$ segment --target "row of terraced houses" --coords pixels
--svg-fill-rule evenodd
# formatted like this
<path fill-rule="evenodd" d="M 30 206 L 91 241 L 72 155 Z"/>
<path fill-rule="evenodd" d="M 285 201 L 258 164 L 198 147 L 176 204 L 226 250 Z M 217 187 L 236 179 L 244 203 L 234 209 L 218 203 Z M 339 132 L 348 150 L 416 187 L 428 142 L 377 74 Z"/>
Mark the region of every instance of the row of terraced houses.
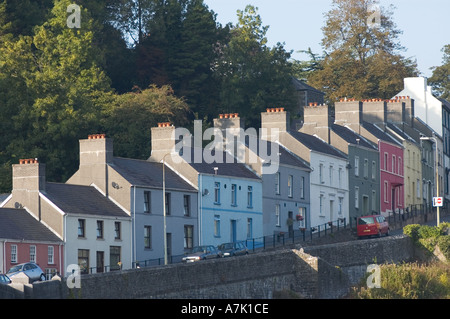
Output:
<path fill-rule="evenodd" d="M 371 99 L 361 101 L 345 98 L 335 103 L 334 110 L 320 103 L 311 103 L 303 108 L 303 122 L 291 123 L 289 113 L 282 108 L 271 108 L 261 113 L 261 129 L 257 140 L 264 143 L 252 144 L 253 131 L 245 130 L 244 121 L 236 113 L 222 114 L 214 120 L 214 130 L 222 132 L 223 149 L 212 153 L 214 161 L 202 156 L 208 149 L 196 144 L 191 149 L 192 135 L 176 136 L 177 129 L 170 123 L 162 123 L 151 129 L 151 157 L 147 160 L 114 157 L 113 140 L 102 134 L 93 134 L 79 141 L 79 170 L 64 183 L 46 182 L 45 164 L 36 159 L 24 159 L 13 165 L 13 188 L 0 205 L 0 273 L 18 263 L 34 261 L 50 276 L 55 273 L 66 275 L 67 265 L 78 264 L 83 272 L 100 272 L 146 266 L 148 261 L 164 257 L 180 256 L 198 245 L 215 245 L 276 234 L 307 230 L 325 223 L 335 224 L 374 212 L 386 215 L 399 214 L 418 206 L 429 208 L 439 182 L 439 195 L 449 200 L 449 151 L 450 103 L 434 98 L 424 78 L 406 78 L 404 90 L 390 100 Z M 230 130 L 246 133 L 243 139 L 227 134 Z M 238 159 L 239 151 L 244 156 Z"/>

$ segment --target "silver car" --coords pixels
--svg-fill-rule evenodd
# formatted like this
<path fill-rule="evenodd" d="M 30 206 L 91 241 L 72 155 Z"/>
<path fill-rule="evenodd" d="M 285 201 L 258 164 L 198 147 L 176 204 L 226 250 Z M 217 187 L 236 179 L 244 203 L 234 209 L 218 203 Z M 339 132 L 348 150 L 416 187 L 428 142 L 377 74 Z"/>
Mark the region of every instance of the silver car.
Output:
<path fill-rule="evenodd" d="M 197 246 L 193 248 L 192 252 L 182 259 L 183 262 L 193 262 L 201 260 L 204 260 L 212 258 L 216 258 L 221 257 L 220 251 L 217 250 L 215 246 L 209 245 L 206 245 L 202 246 Z"/>
<path fill-rule="evenodd" d="M 11 283 L 11 282 L 10 278 L 6 275 L 4 274 L 0 274 L 0 284 L 7 284 Z"/>
<path fill-rule="evenodd" d="M 18 274 L 20 273 L 24 273 L 25 274 L 30 278 L 30 282 L 39 281 L 45 281 L 46 277 L 44 273 L 40 267 L 35 263 L 31 262 L 27 262 L 29 263 L 25 263 L 14 266 L 8 270 L 7 274 L 9 278 L 13 277 Z"/>

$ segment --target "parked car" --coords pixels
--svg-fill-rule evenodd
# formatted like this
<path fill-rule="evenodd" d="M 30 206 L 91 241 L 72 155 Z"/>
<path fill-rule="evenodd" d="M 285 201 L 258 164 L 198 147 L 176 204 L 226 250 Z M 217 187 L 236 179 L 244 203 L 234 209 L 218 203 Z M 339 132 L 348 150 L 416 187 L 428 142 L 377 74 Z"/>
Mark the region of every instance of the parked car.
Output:
<path fill-rule="evenodd" d="M 11 267 L 8 271 L 7 274 L 10 278 L 20 273 L 24 273 L 25 274 L 30 278 L 30 282 L 39 281 L 45 281 L 46 278 L 44 273 L 40 267 L 37 264 L 33 262 L 28 262 Z"/>
<path fill-rule="evenodd" d="M 220 251 L 223 257 L 235 256 L 248 254 L 248 250 L 244 242 L 232 242 L 228 243 L 224 243 L 218 246 L 218 248 Z"/>
<path fill-rule="evenodd" d="M 11 283 L 11 282 L 10 278 L 6 275 L 4 274 L 0 274 L 0 284 L 7 284 Z"/>
<path fill-rule="evenodd" d="M 369 236 L 376 236 L 381 237 L 381 235 L 389 235 L 389 224 L 382 215 L 371 215 L 367 216 L 358 217 L 357 222 L 357 234 L 358 238 Z"/>
<path fill-rule="evenodd" d="M 212 245 L 205 245 L 201 246 L 197 246 L 193 248 L 191 253 L 184 257 L 182 259 L 183 262 L 194 262 L 196 261 L 208 259 L 221 257 L 220 252 L 217 248 Z"/>

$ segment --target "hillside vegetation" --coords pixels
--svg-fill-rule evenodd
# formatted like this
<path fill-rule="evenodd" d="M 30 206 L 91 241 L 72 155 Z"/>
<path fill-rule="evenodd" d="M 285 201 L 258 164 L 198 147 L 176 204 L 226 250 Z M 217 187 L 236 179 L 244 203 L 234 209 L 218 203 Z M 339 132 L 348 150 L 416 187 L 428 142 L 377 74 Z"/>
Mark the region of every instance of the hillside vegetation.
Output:
<path fill-rule="evenodd" d="M 380 266 L 381 284 L 381 288 L 367 288 L 366 283 L 369 273 L 363 279 L 358 287 L 354 287 L 349 297 L 360 299 L 450 299 L 450 237 L 449 235 L 450 223 L 442 223 L 439 227 L 435 227 L 415 224 L 404 227 L 404 233 L 412 238 L 420 253 L 425 259 L 419 262 L 398 264 L 385 264 Z"/>

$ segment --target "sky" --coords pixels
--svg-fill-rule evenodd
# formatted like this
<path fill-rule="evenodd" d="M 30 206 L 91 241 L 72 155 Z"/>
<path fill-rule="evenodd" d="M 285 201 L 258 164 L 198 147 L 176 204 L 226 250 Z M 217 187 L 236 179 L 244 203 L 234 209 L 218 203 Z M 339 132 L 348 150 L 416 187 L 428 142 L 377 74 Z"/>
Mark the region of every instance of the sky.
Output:
<path fill-rule="evenodd" d="M 322 28 L 325 23 L 324 13 L 331 9 L 332 0 L 204 0 L 205 4 L 217 14 L 217 22 L 223 24 L 230 23 L 237 24 L 237 10 L 244 10 L 246 5 L 250 4 L 258 8 L 258 12 L 264 26 L 270 26 L 266 35 L 270 47 L 278 42 L 283 43 L 286 50 L 293 50 L 292 58 L 300 60 L 308 60 L 307 56 L 297 51 L 311 49 L 313 53 L 322 54 L 322 48 L 320 44 L 323 37 Z M 399 30 L 404 31 L 399 37 L 399 42 L 407 50 L 400 52 L 403 56 L 415 59 L 422 76 L 428 77 L 432 75 L 431 67 L 442 65 L 443 52 L 441 50 L 446 44 L 450 44 L 450 25 L 449 21 L 450 5 L 450 0 L 378 0 L 381 6 L 387 8 L 392 4 L 394 8 L 392 17 Z"/>

